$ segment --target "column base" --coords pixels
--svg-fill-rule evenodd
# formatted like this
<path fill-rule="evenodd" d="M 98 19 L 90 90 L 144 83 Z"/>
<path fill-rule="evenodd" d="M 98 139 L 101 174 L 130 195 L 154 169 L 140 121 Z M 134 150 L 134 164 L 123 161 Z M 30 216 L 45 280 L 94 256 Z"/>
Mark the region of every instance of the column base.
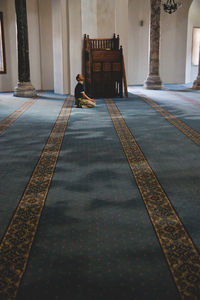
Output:
<path fill-rule="evenodd" d="M 17 87 L 15 87 L 14 92 L 14 96 L 18 97 L 22 97 L 31 98 L 36 96 L 36 91 L 32 84 L 30 83 L 32 82 L 19 82 L 17 85 Z"/>
<path fill-rule="evenodd" d="M 200 77 L 199 75 L 195 81 L 194 81 L 192 89 L 200 90 Z"/>
<path fill-rule="evenodd" d="M 161 76 L 153 76 L 152 75 L 148 76 L 148 77 L 144 84 L 144 88 L 149 89 L 155 90 L 159 90 L 162 89 L 162 83 L 160 77 Z"/>

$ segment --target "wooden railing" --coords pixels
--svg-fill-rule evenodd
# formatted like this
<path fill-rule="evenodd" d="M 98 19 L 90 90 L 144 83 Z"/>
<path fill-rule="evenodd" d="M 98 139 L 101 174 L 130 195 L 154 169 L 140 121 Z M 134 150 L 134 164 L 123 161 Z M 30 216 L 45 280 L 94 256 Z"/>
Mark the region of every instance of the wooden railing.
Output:
<path fill-rule="evenodd" d="M 86 49 L 88 48 L 98 50 L 98 49 L 109 50 L 118 50 L 119 48 L 119 34 L 116 38 L 115 33 L 112 39 L 90 39 L 89 36 L 85 35 L 84 38 L 86 45 Z"/>
<path fill-rule="evenodd" d="M 90 47 L 93 49 L 104 49 L 113 50 L 114 48 L 114 43 L 113 39 L 104 39 L 106 40 L 100 39 L 102 40 L 96 39 L 90 39 Z"/>

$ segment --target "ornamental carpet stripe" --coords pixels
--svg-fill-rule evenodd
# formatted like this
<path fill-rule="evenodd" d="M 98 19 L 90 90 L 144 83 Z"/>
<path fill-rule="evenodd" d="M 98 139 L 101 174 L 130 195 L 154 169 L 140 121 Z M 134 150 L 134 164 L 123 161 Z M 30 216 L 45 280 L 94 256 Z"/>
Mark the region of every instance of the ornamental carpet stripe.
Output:
<path fill-rule="evenodd" d="M 154 173 L 132 134 L 128 128 L 124 120 L 115 103 L 110 99 L 105 101 L 112 120 L 126 156 L 130 167 L 135 179 L 152 223 L 167 261 L 180 295 L 182 299 L 199 299 L 198 297 L 200 290 L 200 256 L 195 246 L 190 238 L 172 206 L 167 196 L 158 181 Z"/>
<path fill-rule="evenodd" d="M 33 99 L 30 99 L 22 105 L 15 111 L 2 121 L 0 123 L 0 134 L 1 134 L 15 122 L 21 115 L 25 112 L 37 101 L 39 97 L 37 97 Z"/>
<path fill-rule="evenodd" d="M 152 100 L 143 95 L 143 94 L 133 92 L 135 94 L 141 98 L 142 100 L 148 104 L 156 111 L 162 116 L 169 122 L 173 125 L 187 137 L 200 147 L 200 133 L 196 131 L 190 127 L 185 123 L 163 108 L 158 104 Z"/>
<path fill-rule="evenodd" d="M 27 264 L 31 248 L 37 229 L 44 205 L 52 179 L 63 139 L 70 115 L 73 101 L 72 99 L 66 99 L 61 110 L 40 157 L 17 208 L 0 245 L 0 280 L 1 284 L 0 299 L 15 299 L 19 286 Z"/>

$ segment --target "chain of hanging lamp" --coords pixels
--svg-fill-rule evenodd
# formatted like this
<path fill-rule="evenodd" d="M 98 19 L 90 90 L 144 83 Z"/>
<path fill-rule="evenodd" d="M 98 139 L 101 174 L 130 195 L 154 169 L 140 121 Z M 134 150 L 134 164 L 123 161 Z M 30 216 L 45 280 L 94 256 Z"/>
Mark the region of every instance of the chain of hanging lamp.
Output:
<path fill-rule="evenodd" d="M 180 3 L 176 3 L 175 0 L 167 0 L 166 3 L 163 3 L 163 7 L 164 11 L 170 14 L 171 14 L 177 10 L 182 4 Z"/>

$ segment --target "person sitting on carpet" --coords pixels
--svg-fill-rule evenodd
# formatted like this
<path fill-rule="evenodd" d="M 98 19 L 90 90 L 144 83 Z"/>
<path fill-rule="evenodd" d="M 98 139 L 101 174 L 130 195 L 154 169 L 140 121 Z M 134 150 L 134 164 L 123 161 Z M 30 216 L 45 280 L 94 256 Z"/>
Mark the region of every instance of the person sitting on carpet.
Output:
<path fill-rule="evenodd" d="M 83 75 L 79 74 L 76 77 L 76 79 L 78 82 L 75 88 L 75 104 L 76 104 L 78 108 L 92 108 L 96 106 L 96 104 L 95 100 L 88 97 L 85 93 L 83 85 L 84 79 Z"/>

